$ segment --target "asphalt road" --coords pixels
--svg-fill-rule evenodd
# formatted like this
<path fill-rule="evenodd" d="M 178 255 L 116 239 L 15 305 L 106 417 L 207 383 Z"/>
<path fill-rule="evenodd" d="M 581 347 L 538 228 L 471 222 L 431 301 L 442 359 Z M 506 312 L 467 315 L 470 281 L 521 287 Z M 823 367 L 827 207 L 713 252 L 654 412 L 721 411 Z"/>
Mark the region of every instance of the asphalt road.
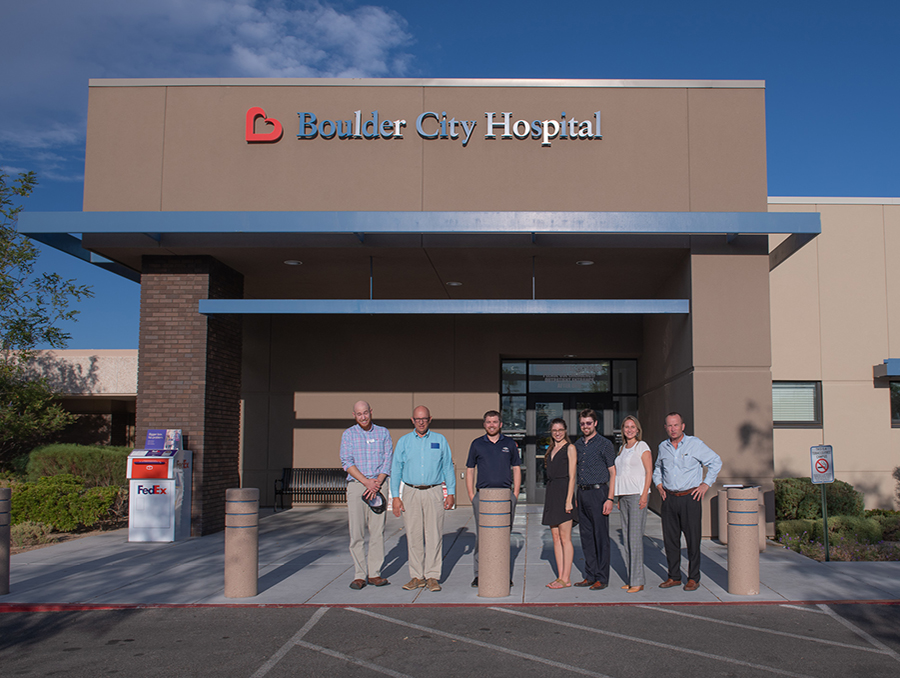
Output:
<path fill-rule="evenodd" d="M 189 607 L 77 612 L 9 612 L 0 614 L 0 676 L 200 676 L 270 678 L 290 676 L 514 676 L 518 678 L 576 675 L 613 677 L 673 676 L 866 676 L 900 676 L 900 605 L 867 605 L 813 605 L 567 606 L 320 608 Z"/>

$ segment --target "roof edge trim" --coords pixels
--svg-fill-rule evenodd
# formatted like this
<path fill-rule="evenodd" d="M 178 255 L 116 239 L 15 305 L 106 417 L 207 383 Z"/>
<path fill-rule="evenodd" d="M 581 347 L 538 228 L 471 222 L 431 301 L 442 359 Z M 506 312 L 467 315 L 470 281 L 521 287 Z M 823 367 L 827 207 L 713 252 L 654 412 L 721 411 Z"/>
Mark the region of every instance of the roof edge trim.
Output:
<path fill-rule="evenodd" d="M 519 299 L 336 299 L 202 299 L 198 303 L 198 311 L 204 315 L 227 314 L 394 314 L 410 315 L 463 314 L 689 314 L 691 302 L 687 299 L 621 299 L 603 300 L 539 299 L 533 300 Z"/>
<path fill-rule="evenodd" d="M 828 205 L 900 205 L 900 197 L 798 197 L 776 196 L 768 196 L 768 204 L 773 205 L 792 204 L 813 205 L 817 204 Z"/>
<path fill-rule="evenodd" d="M 286 86 L 327 87 L 474 87 L 506 88 L 510 87 L 561 88 L 693 88 L 716 89 L 765 89 L 765 80 L 668 80 L 650 79 L 646 80 L 632 79 L 467 79 L 353 78 L 149 78 L 145 79 L 89 79 L 89 87 L 204 87 L 219 86 L 282 87 Z"/>
<path fill-rule="evenodd" d="M 535 233 L 576 234 L 677 234 L 681 235 L 798 233 L 821 234 L 821 220 L 818 212 L 496 212 L 336 211 L 273 211 L 251 212 L 206 211 L 172 212 L 25 212 L 19 216 L 18 231 L 24 234 L 61 233 L 338 233 L 508 234 Z"/>

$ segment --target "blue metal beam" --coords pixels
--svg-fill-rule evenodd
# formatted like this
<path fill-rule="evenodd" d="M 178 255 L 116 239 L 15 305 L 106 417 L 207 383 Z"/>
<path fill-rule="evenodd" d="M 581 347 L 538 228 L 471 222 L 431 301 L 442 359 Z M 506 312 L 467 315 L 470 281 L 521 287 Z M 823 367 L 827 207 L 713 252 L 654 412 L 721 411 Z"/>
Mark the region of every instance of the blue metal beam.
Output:
<path fill-rule="evenodd" d="M 875 365 L 873 368 L 873 374 L 874 378 L 889 378 L 900 377 L 900 359 L 885 359 L 882 365 Z"/>
<path fill-rule="evenodd" d="M 529 300 L 489 300 L 481 299 L 459 300 L 444 299 L 400 300 L 379 299 L 375 300 L 359 299 L 293 299 L 289 300 L 271 299 L 207 299 L 199 301 L 199 312 L 204 315 L 225 314 L 475 314 L 688 314 L 690 308 L 689 299 L 583 300 L 548 299 Z"/>
<path fill-rule="evenodd" d="M 817 234 L 821 232 L 819 213 L 717 212 L 301 212 L 223 212 L 25 212 L 19 216 L 18 231 L 28 235 L 60 233 L 138 233 L 149 234 L 184 233 L 295 233 L 357 234 L 357 238 L 369 233 L 472 234 L 538 234 L 545 233 L 568 234 L 745 234 L 794 233 Z"/>
<path fill-rule="evenodd" d="M 35 234 L 28 234 L 31 238 L 65 253 L 97 266 L 134 282 L 140 283 L 140 273 L 83 248 L 81 240 L 67 233 L 37 233 Z"/>

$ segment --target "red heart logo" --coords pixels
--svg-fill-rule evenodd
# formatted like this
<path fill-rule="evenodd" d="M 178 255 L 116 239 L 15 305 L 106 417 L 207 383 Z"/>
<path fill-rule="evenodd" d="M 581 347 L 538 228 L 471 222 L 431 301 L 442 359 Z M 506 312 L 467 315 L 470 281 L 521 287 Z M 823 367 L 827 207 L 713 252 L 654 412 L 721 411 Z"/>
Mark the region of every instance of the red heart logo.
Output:
<path fill-rule="evenodd" d="M 246 118 L 246 140 L 248 143 L 255 142 L 276 142 L 280 140 L 283 134 L 283 128 L 280 122 L 273 118 L 266 117 L 265 111 L 260 107 L 253 107 L 248 110 Z M 265 133 L 255 133 L 255 126 L 256 120 L 261 117 L 265 124 L 272 125 L 272 131 Z"/>

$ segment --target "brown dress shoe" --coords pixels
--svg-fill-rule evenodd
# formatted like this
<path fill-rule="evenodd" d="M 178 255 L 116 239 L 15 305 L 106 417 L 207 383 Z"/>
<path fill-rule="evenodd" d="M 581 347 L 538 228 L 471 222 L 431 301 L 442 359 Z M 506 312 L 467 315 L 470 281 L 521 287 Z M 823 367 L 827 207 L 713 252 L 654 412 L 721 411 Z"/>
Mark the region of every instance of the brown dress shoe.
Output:
<path fill-rule="evenodd" d="M 601 590 L 607 588 L 608 584 L 600 582 L 601 581 L 596 581 L 591 585 L 589 590 Z"/>
<path fill-rule="evenodd" d="M 690 578 L 684 586 L 684 591 L 696 591 L 699 587 L 699 582 L 698 582 Z"/>
<path fill-rule="evenodd" d="M 592 586 L 595 582 L 588 579 L 585 579 L 580 582 L 578 582 L 574 583 L 574 586 L 579 587 L 588 587 Z"/>
<path fill-rule="evenodd" d="M 659 583 L 659 587 L 664 589 L 682 585 L 681 584 L 681 580 L 676 580 L 669 578 L 660 584 Z"/>
<path fill-rule="evenodd" d="M 368 577 L 367 582 L 369 584 L 378 587 L 384 586 L 390 584 L 389 580 L 379 576 L 380 577 Z"/>
<path fill-rule="evenodd" d="M 362 579 L 355 579 L 350 583 L 349 588 L 356 590 L 360 590 L 366 586 L 366 581 Z"/>

